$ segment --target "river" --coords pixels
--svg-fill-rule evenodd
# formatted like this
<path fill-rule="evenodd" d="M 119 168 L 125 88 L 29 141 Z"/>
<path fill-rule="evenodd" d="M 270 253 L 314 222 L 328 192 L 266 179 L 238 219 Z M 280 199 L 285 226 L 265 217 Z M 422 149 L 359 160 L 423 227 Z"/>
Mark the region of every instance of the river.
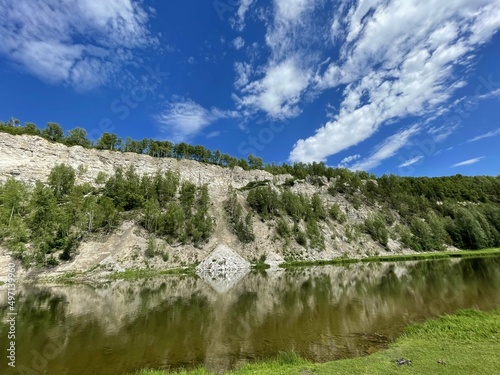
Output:
<path fill-rule="evenodd" d="M 17 290 L 16 353 L 16 369 L 8 368 L 6 355 L 0 357 L 1 374 L 31 374 L 70 375 L 91 374 L 110 375 L 125 374 L 145 367 L 170 369 L 189 368 L 202 365 L 216 371 L 223 371 L 251 361 L 275 357 L 279 351 L 293 351 L 310 360 L 320 362 L 369 354 L 385 347 L 401 333 L 405 326 L 463 308 L 492 309 L 500 306 L 500 258 L 486 258 L 390 263 L 369 263 L 256 272 L 216 278 L 185 276 L 174 276 L 134 281 L 114 281 L 100 286 L 76 285 L 20 285 Z M 8 346 L 7 300 L 5 289 L 0 289 L 0 347 L 5 354 Z"/>

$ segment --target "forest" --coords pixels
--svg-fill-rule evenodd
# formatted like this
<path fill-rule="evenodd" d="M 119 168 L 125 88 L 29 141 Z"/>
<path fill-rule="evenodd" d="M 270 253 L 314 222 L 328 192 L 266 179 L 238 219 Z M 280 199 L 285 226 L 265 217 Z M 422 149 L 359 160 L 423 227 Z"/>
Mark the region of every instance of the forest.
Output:
<path fill-rule="evenodd" d="M 434 178 L 385 175 L 378 177 L 370 173 L 329 167 L 322 163 L 283 165 L 265 164 L 261 158 L 250 155 L 245 159 L 238 159 L 200 146 L 147 139 L 138 141 L 127 138 L 124 142 L 114 134 L 105 133 L 95 142 L 88 140 L 84 128 L 75 128 L 65 133 L 57 123 L 48 123 L 43 131 L 31 122 L 21 126 L 16 119 L 0 124 L 0 131 L 15 135 L 26 134 L 40 136 L 52 142 L 122 152 L 133 152 L 158 157 L 184 158 L 231 168 L 238 166 L 244 169 L 262 169 L 274 174 L 288 174 L 293 176 L 277 189 L 269 180 L 250 184 L 240 191 L 230 190 L 224 208 L 229 226 L 242 243 L 254 242 L 253 222 L 260 219 L 274 229 L 275 235 L 286 243 L 293 241 L 306 248 L 324 248 L 324 235 L 320 227 L 345 223 L 346 215 L 336 203 L 326 208 L 320 195 L 309 196 L 292 192 L 290 188 L 295 184 L 306 183 L 321 186 L 328 184 L 328 194 L 334 197 L 341 194 L 356 209 L 367 207 L 374 214 L 356 227 L 346 226 L 346 237 L 358 232 L 369 235 L 383 247 L 387 246 L 389 238 L 397 239 L 407 247 L 422 252 L 441 250 L 447 245 L 463 249 L 477 249 L 500 246 L 500 176 L 456 176 Z M 150 243 L 159 236 L 171 244 L 192 244 L 200 247 L 210 238 L 217 223 L 210 213 L 211 204 L 207 187 L 181 181 L 178 174 L 168 171 L 151 176 L 139 176 L 133 168 L 127 170 L 117 169 L 114 175 L 99 174 L 94 184 L 75 185 L 77 171 L 62 164 L 53 168 L 46 183 L 39 182 L 33 187 L 12 179 L 0 184 L 0 242 L 27 266 L 33 264 L 50 266 L 71 258 L 80 242 L 93 234 L 110 232 L 125 220 L 136 220 L 150 235 Z M 147 256 L 157 256 L 155 246 L 148 246 Z"/>

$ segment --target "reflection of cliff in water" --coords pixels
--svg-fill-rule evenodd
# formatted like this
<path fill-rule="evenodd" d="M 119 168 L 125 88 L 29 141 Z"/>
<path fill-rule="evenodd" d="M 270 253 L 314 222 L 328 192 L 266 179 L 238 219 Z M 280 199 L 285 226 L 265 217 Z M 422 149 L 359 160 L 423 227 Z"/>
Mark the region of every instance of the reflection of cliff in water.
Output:
<path fill-rule="evenodd" d="M 274 356 L 280 350 L 292 350 L 312 360 L 322 361 L 367 353 L 380 347 L 397 335 L 407 323 L 466 307 L 494 308 L 500 305 L 500 259 L 369 264 L 356 264 L 344 267 L 304 268 L 247 274 L 225 293 L 220 293 L 199 277 L 173 277 L 133 282 L 115 282 L 96 288 L 85 286 L 54 286 L 26 287 L 19 291 L 19 344 L 39 350 L 48 340 L 56 338 L 66 342 L 60 359 L 50 363 L 49 373 L 56 375 L 69 368 L 69 373 L 90 373 L 113 374 L 129 372 L 141 367 L 174 367 L 204 364 L 214 369 L 228 368 L 250 359 Z M 0 338 L 6 337 L 4 324 L 0 332 Z"/>

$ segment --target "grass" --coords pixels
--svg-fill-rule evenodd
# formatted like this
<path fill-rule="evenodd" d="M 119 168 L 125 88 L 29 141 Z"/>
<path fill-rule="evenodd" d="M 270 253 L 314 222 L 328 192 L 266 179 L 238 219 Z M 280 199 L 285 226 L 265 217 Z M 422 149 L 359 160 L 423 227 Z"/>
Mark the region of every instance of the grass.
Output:
<path fill-rule="evenodd" d="M 284 268 L 301 267 L 324 265 L 342 265 L 365 262 L 393 262 L 402 261 L 425 260 L 430 260 L 456 258 L 489 257 L 493 257 L 500 256 L 500 249 L 483 249 L 481 250 L 464 250 L 449 252 L 415 253 L 417 254 L 406 254 L 383 256 L 374 256 L 362 258 L 337 258 L 329 260 L 307 261 L 294 261 L 285 263 L 280 266 Z"/>
<path fill-rule="evenodd" d="M 246 365 L 227 374 L 236 375 L 272 375 L 279 374 L 294 375 L 331 374 L 340 375 L 363 374 L 371 375 L 402 374 L 426 375 L 433 374 L 453 375 L 496 374 L 500 373 L 500 309 L 492 312 L 481 312 L 473 310 L 465 310 L 417 325 L 408 327 L 400 338 L 386 349 L 366 357 L 334 361 L 322 364 L 313 364 L 302 359 L 293 353 L 281 353 L 275 360 Z M 203 368 L 190 371 L 182 371 L 169 374 L 184 375 L 214 375 Z M 166 375 L 166 372 L 151 370 L 142 370 L 133 375 Z M 411 365 L 397 365 L 395 361 L 402 358 L 411 360 Z"/>
<path fill-rule="evenodd" d="M 127 269 L 126 271 L 114 273 L 108 276 L 108 279 L 115 280 L 130 280 L 144 278 L 156 277 L 164 275 L 193 275 L 195 271 L 195 266 L 191 267 L 187 267 L 174 269 L 163 270 L 145 269 Z"/>

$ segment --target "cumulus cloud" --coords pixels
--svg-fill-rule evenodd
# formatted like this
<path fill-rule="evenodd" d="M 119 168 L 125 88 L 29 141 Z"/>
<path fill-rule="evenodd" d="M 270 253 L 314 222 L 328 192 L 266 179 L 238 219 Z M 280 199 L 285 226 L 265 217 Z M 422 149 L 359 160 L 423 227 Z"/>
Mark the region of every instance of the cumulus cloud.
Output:
<path fill-rule="evenodd" d="M 353 3 L 348 1 L 340 2 L 331 25 L 332 40 L 343 43 L 339 56 L 333 56 L 325 69 L 317 65 L 314 80 L 316 89 L 321 91 L 342 88 L 342 101 L 337 115 L 317 130 L 315 134 L 296 143 L 290 154 L 290 160 L 304 162 L 325 161 L 327 157 L 365 141 L 378 131 L 382 126 L 410 116 L 426 117 L 441 112 L 455 91 L 466 84 L 456 77 L 458 69 L 470 67 L 472 55 L 500 29 L 500 0 L 462 0 L 442 2 L 415 0 L 400 1 L 372 0 Z M 359 163 L 358 167 L 370 168 L 376 163 L 375 155 L 365 163 Z M 441 129 L 437 137 L 446 138 L 454 129 Z"/>
<path fill-rule="evenodd" d="M 157 44 L 157 39 L 151 36 L 148 30 L 149 17 L 139 1 L 131 0 L 111 0 L 107 1 L 73 0 L 62 2 L 55 0 L 40 2 L 21 0 L 14 2 L 0 0 L 0 52 L 23 70 L 45 81 L 56 84 L 63 83 L 82 90 L 92 89 L 108 82 L 121 66 L 132 58 L 131 50 Z"/>
<path fill-rule="evenodd" d="M 240 0 L 238 6 L 236 17 L 231 18 L 231 23 L 233 27 L 239 31 L 243 31 L 246 25 L 245 22 L 246 15 L 251 6 L 254 4 L 255 0 Z"/>
<path fill-rule="evenodd" d="M 165 108 L 158 117 L 161 130 L 170 135 L 174 142 L 184 141 L 197 134 L 210 125 L 218 120 L 237 117 L 239 115 L 232 111 L 224 111 L 214 107 L 207 109 L 190 99 L 185 99 L 175 98 L 176 100 L 166 104 Z M 208 135 L 217 136 L 213 132 Z"/>
<path fill-rule="evenodd" d="M 485 157 L 483 156 L 481 157 L 475 158 L 463 161 L 455 164 L 451 166 L 451 168 L 463 166 L 470 165 L 477 163 L 483 159 Z"/>
<path fill-rule="evenodd" d="M 245 40 L 241 37 L 239 36 L 233 40 L 233 46 L 238 50 L 244 47 L 245 43 Z"/>
<path fill-rule="evenodd" d="M 344 158 L 343 158 L 337 166 L 337 168 L 349 168 L 350 165 L 355 161 L 361 158 L 361 155 L 359 154 L 354 154 L 356 155 L 351 155 Z"/>
<path fill-rule="evenodd" d="M 246 107 L 259 109 L 264 111 L 273 118 L 285 118 L 297 116 L 300 112 L 298 105 L 302 93 L 308 85 L 310 74 L 300 69 L 294 59 L 290 59 L 273 66 L 268 67 L 265 77 L 259 80 L 248 83 L 242 90 L 243 97 L 237 99 L 237 103 L 240 110 Z M 248 75 L 241 74 L 236 84 L 240 86 L 248 80 Z"/>
<path fill-rule="evenodd" d="M 257 73 L 254 77 L 241 74 L 241 69 L 237 71 L 235 87 L 241 90 L 236 96 L 239 108 L 251 113 L 262 111 L 272 118 L 290 118 L 302 113 L 299 104 L 310 84 L 313 76 L 313 69 L 309 66 L 308 61 L 316 58 L 311 56 L 305 51 L 300 51 L 297 45 L 309 45 L 313 39 L 317 39 L 318 35 L 311 26 L 315 22 L 313 17 L 314 9 L 317 0 L 275 0 L 273 6 L 273 20 L 266 23 L 266 45 L 269 49 L 270 55 L 268 62 L 258 67 L 252 66 L 252 72 Z M 242 80 L 243 76 L 247 80 Z"/>

